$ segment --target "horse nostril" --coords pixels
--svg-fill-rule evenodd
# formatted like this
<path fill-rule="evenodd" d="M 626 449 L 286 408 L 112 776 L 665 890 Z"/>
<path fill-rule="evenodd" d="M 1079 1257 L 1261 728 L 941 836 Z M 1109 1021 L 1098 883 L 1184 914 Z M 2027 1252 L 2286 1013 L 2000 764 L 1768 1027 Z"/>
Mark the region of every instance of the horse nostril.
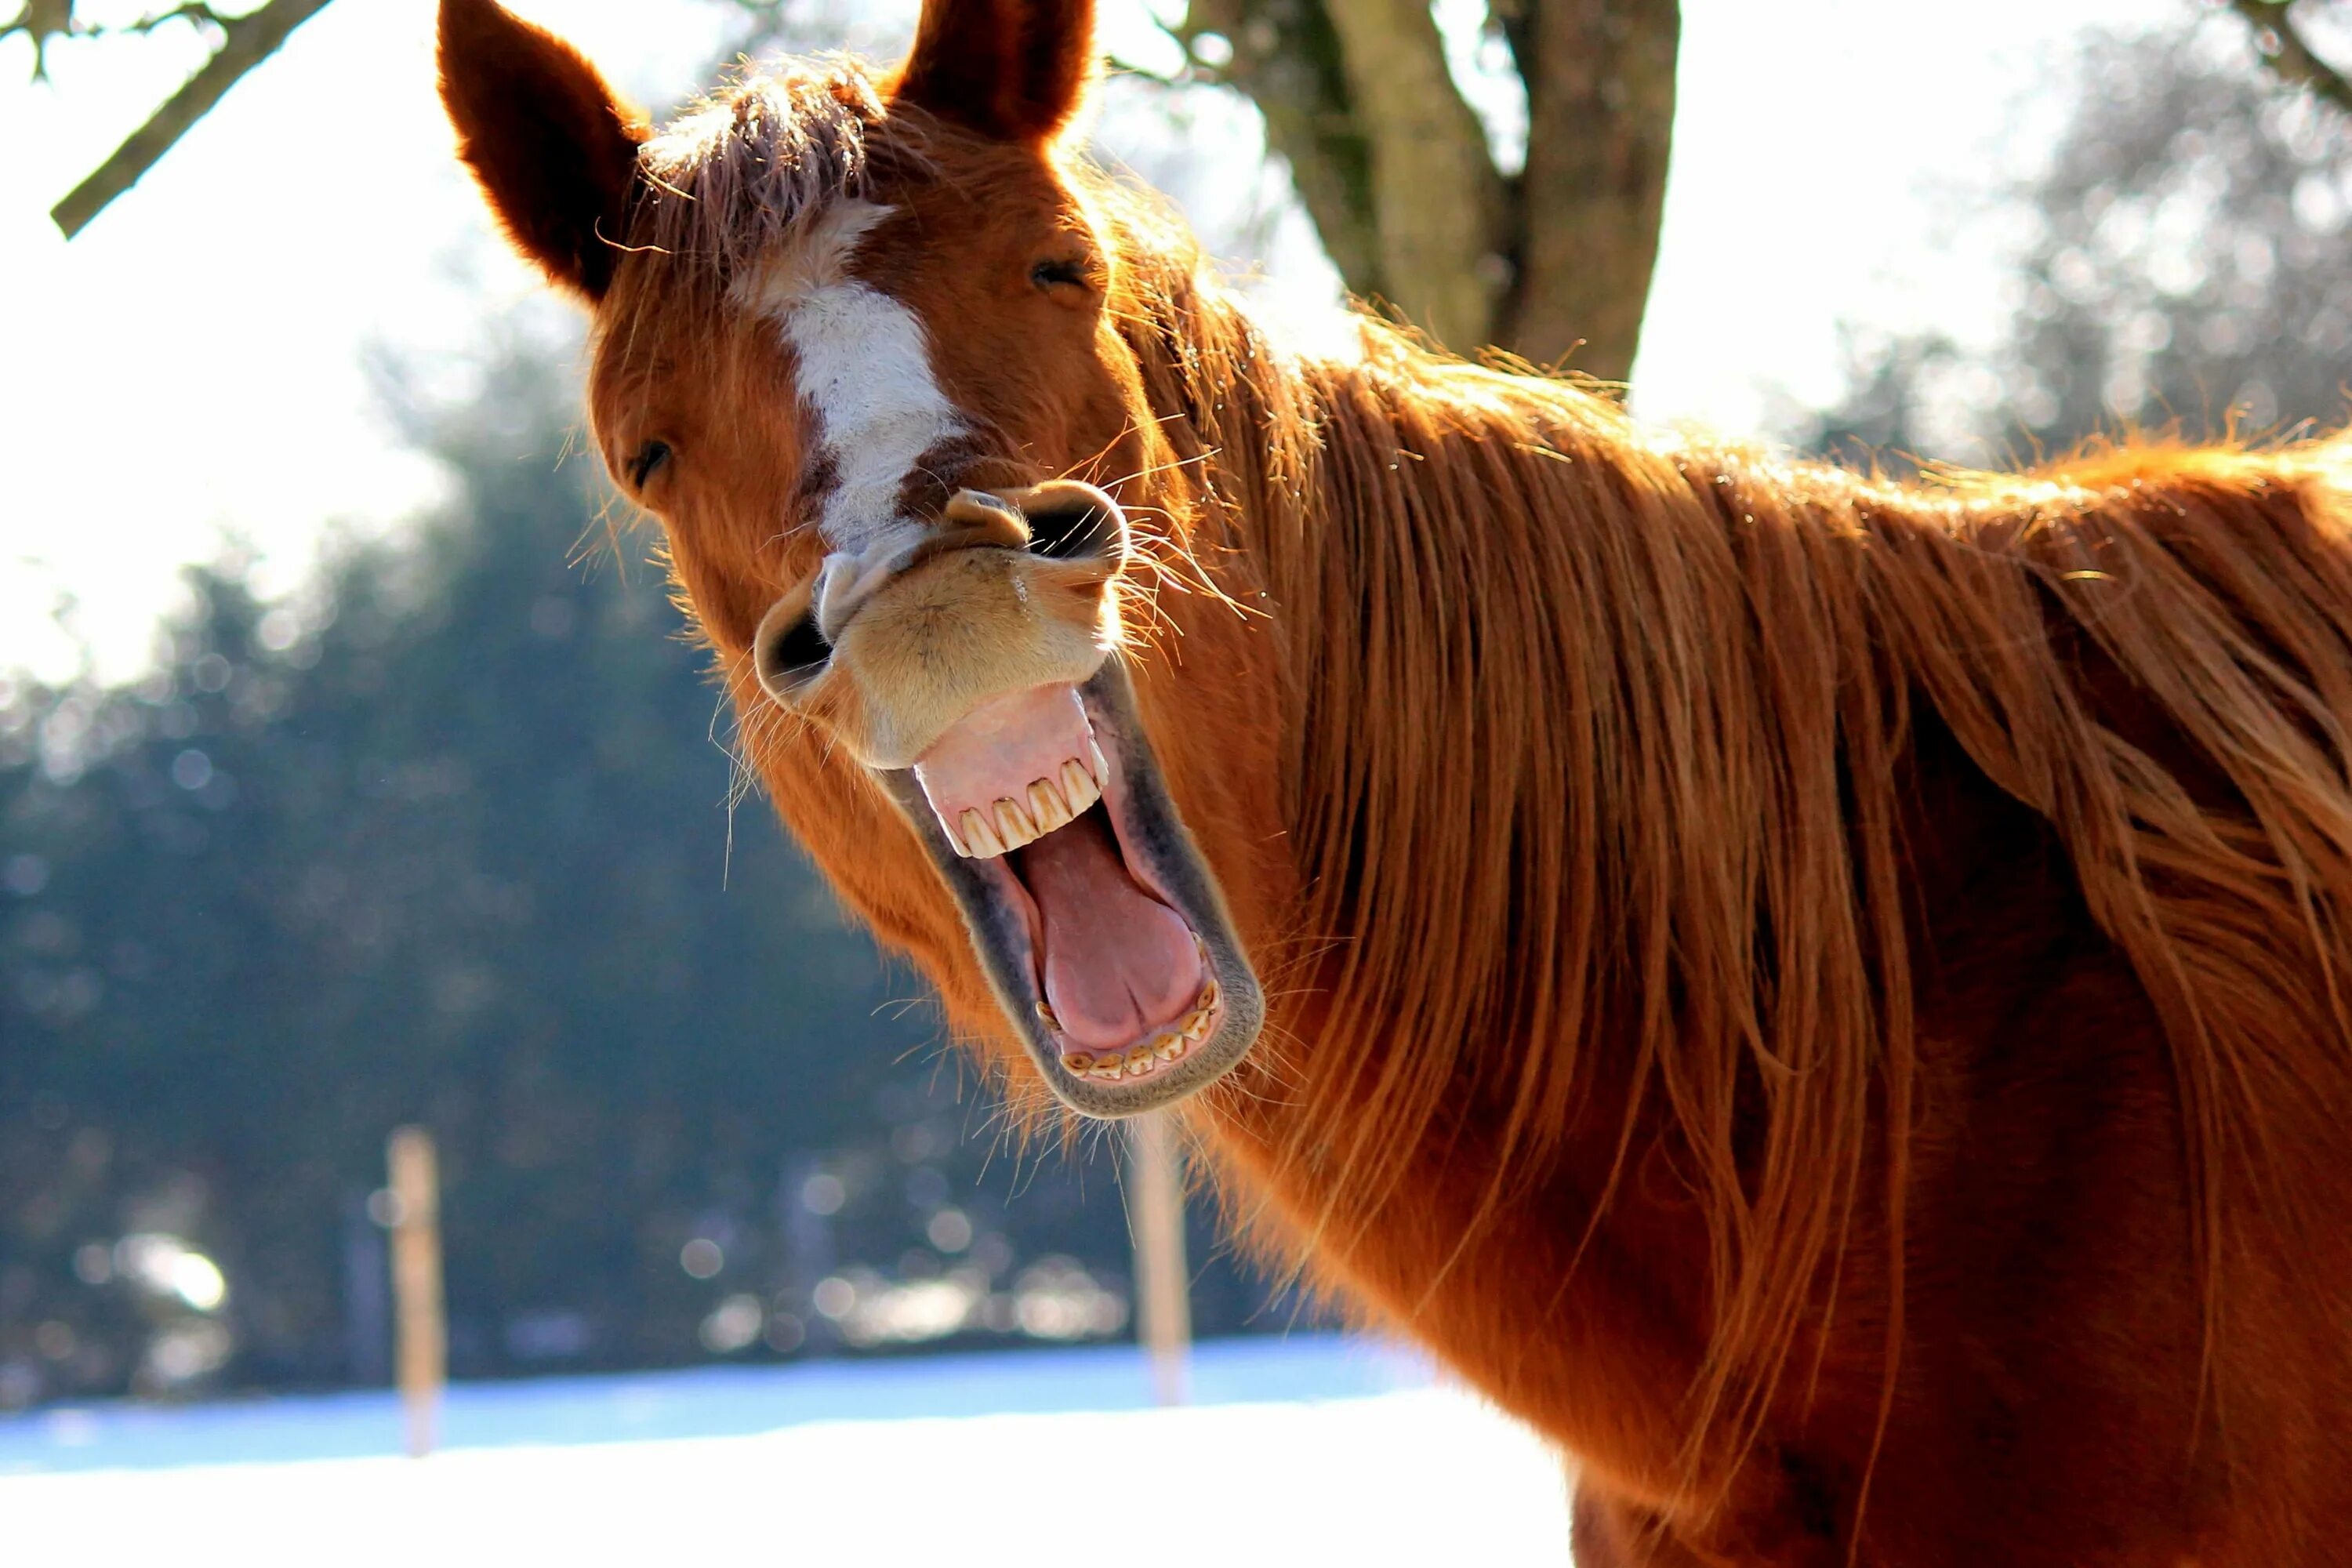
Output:
<path fill-rule="evenodd" d="M 753 646 L 755 671 L 763 689 L 779 700 L 787 700 L 822 673 L 833 650 L 818 627 L 814 605 L 805 601 L 794 607 L 787 602 L 772 608 L 756 632 Z"/>
<path fill-rule="evenodd" d="M 1106 500 L 1094 498 L 1074 489 L 1032 504 L 1024 513 L 1031 533 L 1031 552 L 1055 559 L 1092 557 L 1115 552 L 1118 542 L 1117 511 Z"/>
<path fill-rule="evenodd" d="M 953 493 L 942 515 L 945 521 L 959 526 L 929 542 L 928 548 L 941 550 L 988 544 L 1057 560 L 1118 562 L 1127 548 L 1127 525 L 1118 504 L 1107 492 L 1079 480 L 1058 479 L 1030 487 L 997 492 L 961 489 Z"/>

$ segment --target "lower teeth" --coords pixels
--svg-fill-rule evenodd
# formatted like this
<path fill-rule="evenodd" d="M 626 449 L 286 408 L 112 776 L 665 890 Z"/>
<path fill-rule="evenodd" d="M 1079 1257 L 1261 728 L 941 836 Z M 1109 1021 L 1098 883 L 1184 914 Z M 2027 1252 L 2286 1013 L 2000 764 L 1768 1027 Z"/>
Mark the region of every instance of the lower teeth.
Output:
<path fill-rule="evenodd" d="M 1116 1081 L 1131 1077 L 1140 1077 L 1184 1056 L 1192 1044 L 1206 1037 L 1213 1021 L 1219 990 L 1213 979 L 1203 985 L 1192 1015 L 1150 1040 L 1121 1053 L 1064 1052 L 1059 1058 L 1062 1068 L 1071 1076 Z M 1059 1023 L 1049 1005 L 1041 999 L 1034 1006 L 1041 1022 L 1058 1032 Z"/>

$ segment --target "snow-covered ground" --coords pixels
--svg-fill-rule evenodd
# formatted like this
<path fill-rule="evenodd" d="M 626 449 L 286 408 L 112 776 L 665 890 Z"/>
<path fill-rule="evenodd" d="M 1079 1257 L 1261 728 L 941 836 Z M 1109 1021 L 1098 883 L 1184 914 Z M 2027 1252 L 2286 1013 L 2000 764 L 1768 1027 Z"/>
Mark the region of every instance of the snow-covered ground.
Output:
<path fill-rule="evenodd" d="M 1534 1436 L 1405 1357 L 1356 1342 L 1304 1336 L 1202 1346 L 1192 1365 L 1193 1405 L 1152 1409 L 1137 1354 L 1128 1347 L 466 1386 L 452 1392 L 443 1450 L 422 1461 L 397 1458 L 397 1409 L 377 1394 L 247 1401 L 168 1411 L 110 1406 L 44 1411 L 0 1421 L 0 1562 L 90 1568 L 397 1568 L 730 1563 L 790 1565 L 1105 1563 L 1105 1568 L 1567 1563 L 1566 1495 L 1559 1463 Z"/>

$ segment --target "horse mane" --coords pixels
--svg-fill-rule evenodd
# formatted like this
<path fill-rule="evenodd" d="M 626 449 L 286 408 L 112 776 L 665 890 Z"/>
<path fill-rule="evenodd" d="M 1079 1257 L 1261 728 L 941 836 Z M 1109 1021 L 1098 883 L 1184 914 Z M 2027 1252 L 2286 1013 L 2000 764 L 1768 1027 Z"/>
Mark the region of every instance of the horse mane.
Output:
<path fill-rule="evenodd" d="M 1236 599 L 1264 594 L 1276 623 L 1255 676 L 1277 682 L 1289 752 L 1282 821 L 1307 893 L 1297 942 L 1330 950 L 1310 971 L 1318 1021 L 1305 1059 L 1225 1093 L 1222 1113 L 1257 1129 L 1277 1177 L 1324 1197 L 1315 1237 L 1348 1244 L 1399 1203 L 1397 1151 L 1458 1135 L 1465 1102 L 1492 1107 L 1503 1129 L 1482 1217 L 1532 1186 L 1571 1138 L 1598 1073 L 1629 1085 L 1611 1182 L 1659 1117 L 1707 1213 L 1713 1329 L 1689 1427 L 1752 1436 L 1864 1208 L 1879 1213 L 1894 1272 L 1885 1391 L 1891 1400 L 1917 1040 L 1899 780 L 1917 723 L 1931 712 L 1991 783 L 2054 825 L 2093 916 L 2134 967 L 2165 1027 L 2179 1086 L 2211 1344 L 2223 1313 L 2214 1261 L 2258 1192 L 2261 1152 L 2280 1108 L 2342 1073 L 2352 949 L 2352 575 L 2341 440 L 2270 449 L 2126 447 L 2017 476 L 1946 470 L 1906 484 L 1731 443 L 1643 430 L 1598 389 L 1507 363 L 1469 364 L 1368 320 L 1360 360 L 1297 360 L 1277 352 L 1148 201 L 1101 197 L 1119 216 L 1127 327 L 1196 519 L 1183 544 Z M 2159 717 L 2156 738 L 2118 710 L 2102 671 Z M 2176 742 L 2220 776 L 2218 791 L 2177 772 Z"/>
<path fill-rule="evenodd" d="M 1109 306 L 1140 368 L 1162 466 L 1141 482 L 1168 524 L 1153 548 L 1237 605 L 1267 606 L 1226 679 L 1275 689 L 1286 747 L 1277 823 L 1303 896 L 1278 949 L 1276 1019 L 1314 1019 L 1307 1050 L 1267 1049 L 1204 1098 L 1286 1186 L 1320 1196 L 1307 1241 L 1336 1258 L 1410 1203 L 1395 1152 L 1457 1137 L 1475 1106 L 1502 1129 L 1467 1247 L 1582 1134 L 1598 1081 L 1624 1091 L 1605 1207 L 1640 1139 L 1664 1136 L 1706 1215 L 1710 1330 L 1688 1429 L 1756 1432 L 1864 1212 L 1876 1213 L 1895 1272 L 1886 1341 L 1891 1399 L 1918 1037 L 1900 779 L 1923 721 L 1939 722 L 1987 779 L 2053 826 L 2092 916 L 2132 965 L 2166 1031 L 2177 1074 L 2211 1341 L 2223 1322 L 2217 1259 L 2249 1203 L 2293 1204 L 2253 1176 L 2284 1105 L 2343 1062 L 2352 952 L 2352 581 L 2341 440 L 2270 449 L 2131 447 L 2013 476 L 1944 471 L 1907 484 L 1703 437 L 1649 433 L 1589 384 L 1448 356 L 1369 319 L 1357 358 L 1308 358 L 1280 349 L 1211 273 L 1189 233 L 1154 198 L 1067 159 L 1063 168 L 1116 257 Z M 929 126 L 894 124 L 865 68 L 844 63 L 743 82 L 646 149 L 650 184 L 629 241 L 719 281 L 817 203 L 879 180 L 876 159 L 919 155 Z"/>

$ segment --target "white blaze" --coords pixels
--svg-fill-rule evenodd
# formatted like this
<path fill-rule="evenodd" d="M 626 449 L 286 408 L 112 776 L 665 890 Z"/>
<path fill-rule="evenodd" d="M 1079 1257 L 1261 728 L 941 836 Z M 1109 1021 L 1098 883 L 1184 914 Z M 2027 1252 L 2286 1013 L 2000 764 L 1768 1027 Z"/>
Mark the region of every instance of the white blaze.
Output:
<path fill-rule="evenodd" d="M 887 540 L 898 522 L 900 487 L 926 451 L 965 429 L 933 374 L 922 322 L 905 306 L 845 272 L 860 239 L 889 209 L 864 201 L 842 200 L 812 217 L 791 251 L 775 258 L 761 276 L 754 302 L 780 322 L 784 339 L 795 354 L 797 391 L 822 416 L 821 448 L 838 478 L 816 521 L 830 550 L 860 556 Z"/>

